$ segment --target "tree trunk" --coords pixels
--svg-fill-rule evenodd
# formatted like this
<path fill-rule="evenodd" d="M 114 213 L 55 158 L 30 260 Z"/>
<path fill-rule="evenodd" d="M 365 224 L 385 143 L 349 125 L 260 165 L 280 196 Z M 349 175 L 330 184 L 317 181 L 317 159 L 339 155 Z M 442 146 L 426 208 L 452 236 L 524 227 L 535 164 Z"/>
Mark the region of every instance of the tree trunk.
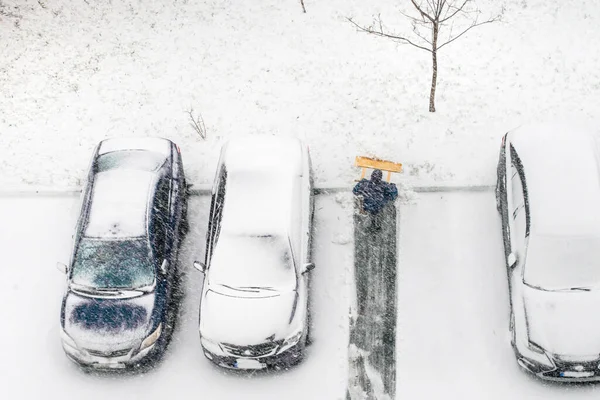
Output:
<path fill-rule="evenodd" d="M 432 78 L 430 95 L 429 112 L 435 112 L 435 94 L 437 82 L 437 50 L 438 28 L 437 24 L 434 24 L 433 29 L 432 54 Z"/>

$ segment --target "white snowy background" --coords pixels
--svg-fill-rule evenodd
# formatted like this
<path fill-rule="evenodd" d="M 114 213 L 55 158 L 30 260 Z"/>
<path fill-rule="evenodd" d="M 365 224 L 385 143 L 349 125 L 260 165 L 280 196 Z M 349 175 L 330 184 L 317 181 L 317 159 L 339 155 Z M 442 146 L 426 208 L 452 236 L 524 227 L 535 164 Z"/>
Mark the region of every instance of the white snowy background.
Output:
<path fill-rule="evenodd" d="M 43 187 L 58 191 L 80 185 L 93 147 L 103 138 L 118 136 L 164 136 L 180 145 L 189 182 L 199 185 L 211 183 L 221 141 L 231 135 L 261 133 L 304 137 L 309 144 L 318 185 L 350 186 L 359 173 L 352 166 L 355 155 L 373 155 L 404 163 L 405 172 L 393 179 L 414 185 L 493 185 L 500 136 L 521 123 L 551 119 L 596 120 L 600 104 L 600 2 L 589 0 L 478 0 L 486 16 L 506 6 L 503 22 L 479 27 L 440 51 L 437 113 L 427 112 L 431 63 L 427 52 L 355 31 L 345 18 L 367 25 L 380 13 L 388 29 L 405 33 L 411 29 L 399 12 L 411 10 L 407 0 L 305 0 L 307 15 L 296 0 L 161 0 L 147 1 L 91 0 L 0 0 L 0 192 L 0 248 L 4 257 L 0 293 L 2 357 L 0 372 L 3 398 L 171 398 L 345 399 L 348 330 L 347 315 L 352 255 L 350 206 L 331 195 L 317 197 L 314 343 L 304 363 L 287 373 L 238 376 L 213 367 L 201 354 L 196 331 L 200 278 L 189 268 L 192 260 L 202 255 L 207 209 L 206 198 L 194 198 L 193 232 L 187 237 L 181 262 L 187 274 L 182 319 L 164 363 L 144 376 L 98 377 L 81 374 L 62 354 L 58 336 L 60 301 L 65 281 L 54 268 L 55 261 L 66 261 L 77 210 L 75 197 L 20 197 L 9 193 Z M 407 204 L 400 204 L 399 243 L 398 398 L 419 399 L 590 398 L 599 394 L 595 386 L 552 385 L 535 380 L 518 370 L 508 339 L 508 298 L 498 219 L 495 212 L 492 192 L 469 194 L 422 194 Z M 202 141 L 189 124 L 189 108 L 204 116 L 208 138 Z"/>
<path fill-rule="evenodd" d="M 30 184 L 46 187 L 77 186 L 94 145 L 103 138 L 123 135 L 164 136 L 177 142 L 183 150 L 186 170 L 192 183 L 210 183 L 221 139 L 240 133 L 264 133 L 303 136 L 309 142 L 318 182 L 347 182 L 356 176 L 351 165 L 356 154 L 376 155 L 405 163 L 404 180 L 416 183 L 492 184 L 493 166 L 501 133 L 522 123 L 551 118 L 594 118 L 600 106 L 600 28 L 600 3 L 593 0 L 478 0 L 484 16 L 496 14 L 505 5 L 504 22 L 478 27 L 440 51 L 437 113 L 427 112 L 431 67 L 430 53 L 356 31 L 346 17 L 368 26 L 379 13 L 389 30 L 409 33 L 410 27 L 399 11 L 411 11 L 409 1 L 306 0 L 307 13 L 303 15 L 299 1 L 170 0 L 138 1 L 0 0 L 0 183 L 3 189 Z M 208 139 L 203 142 L 189 125 L 189 108 L 204 116 Z"/>

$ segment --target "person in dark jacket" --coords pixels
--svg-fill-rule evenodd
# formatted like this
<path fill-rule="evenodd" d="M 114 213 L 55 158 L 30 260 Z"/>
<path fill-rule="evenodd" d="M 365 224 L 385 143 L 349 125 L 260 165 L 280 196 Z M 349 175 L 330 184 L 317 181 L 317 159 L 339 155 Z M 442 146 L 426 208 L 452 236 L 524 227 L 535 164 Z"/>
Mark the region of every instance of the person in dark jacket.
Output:
<path fill-rule="evenodd" d="M 371 228 L 375 230 L 381 230 L 381 217 L 378 215 L 388 202 L 393 201 L 398 197 L 398 191 L 396 185 L 392 183 L 388 183 L 382 180 L 382 170 L 375 169 L 371 175 L 371 180 L 363 179 L 356 184 L 353 190 L 354 195 L 362 196 L 363 200 L 363 209 L 370 214 L 372 219 Z"/>
<path fill-rule="evenodd" d="M 388 202 L 393 201 L 398 197 L 398 191 L 396 185 L 392 183 L 388 183 L 382 180 L 382 171 L 376 168 L 371 175 L 371 180 L 363 179 L 357 183 L 353 190 L 354 195 L 363 196 L 363 207 L 365 211 L 374 215 L 380 212 Z"/>

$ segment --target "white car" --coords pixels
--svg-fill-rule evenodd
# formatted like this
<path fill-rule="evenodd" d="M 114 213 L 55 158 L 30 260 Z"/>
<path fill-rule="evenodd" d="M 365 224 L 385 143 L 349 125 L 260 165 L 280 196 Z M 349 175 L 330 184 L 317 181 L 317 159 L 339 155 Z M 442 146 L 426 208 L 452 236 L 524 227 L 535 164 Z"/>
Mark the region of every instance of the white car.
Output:
<path fill-rule="evenodd" d="M 503 137 L 498 168 L 498 178 L 496 190 L 497 205 L 502 220 L 503 236 L 508 273 L 511 305 L 510 328 L 513 346 L 519 365 L 526 370 L 544 379 L 568 381 L 600 380 L 600 267 L 600 148 L 597 133 L 572 126 L 556 126 L 542 125 L 522 127 L 508 133 Z"/>
<path fill-rule="evenodd" d="M 314 268 L 311 258 L 310 246 L 313 206 L 311 169 L 308 148 L 298 139 L 263 136 L 243 136 L 231 140 L 223 146 L 213 188 L 206 247 L 205 263 L 195 262 L 195 266 L 205 274 L 201 298 L 199 330 L 202 347 L 207 358 L 224 367 L 242 369 L 260 369 L 268 367 L 286 367 L 301 361 L 308 336 L 309 326 L 308 292 L 310 271 Z"/>

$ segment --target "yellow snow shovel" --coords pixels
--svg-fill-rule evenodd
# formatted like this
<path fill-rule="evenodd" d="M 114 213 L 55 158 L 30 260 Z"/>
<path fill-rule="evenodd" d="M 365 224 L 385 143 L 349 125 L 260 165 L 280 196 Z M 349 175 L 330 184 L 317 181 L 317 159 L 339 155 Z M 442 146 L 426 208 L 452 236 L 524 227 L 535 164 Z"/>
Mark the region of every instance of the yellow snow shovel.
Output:
<path fill-rule="evenodd" d="M 386 181 L 390 182 L 392 172 L 397 173 L 402 172 L 402 164 L 370 157 L 357 156 L 355 160 L 355 166 L 362 168 L 360 180 L 361 179 L 365 178 L 366 170 L 367 168 L 383 170 L 388 172 L 387 175 Z"/>

